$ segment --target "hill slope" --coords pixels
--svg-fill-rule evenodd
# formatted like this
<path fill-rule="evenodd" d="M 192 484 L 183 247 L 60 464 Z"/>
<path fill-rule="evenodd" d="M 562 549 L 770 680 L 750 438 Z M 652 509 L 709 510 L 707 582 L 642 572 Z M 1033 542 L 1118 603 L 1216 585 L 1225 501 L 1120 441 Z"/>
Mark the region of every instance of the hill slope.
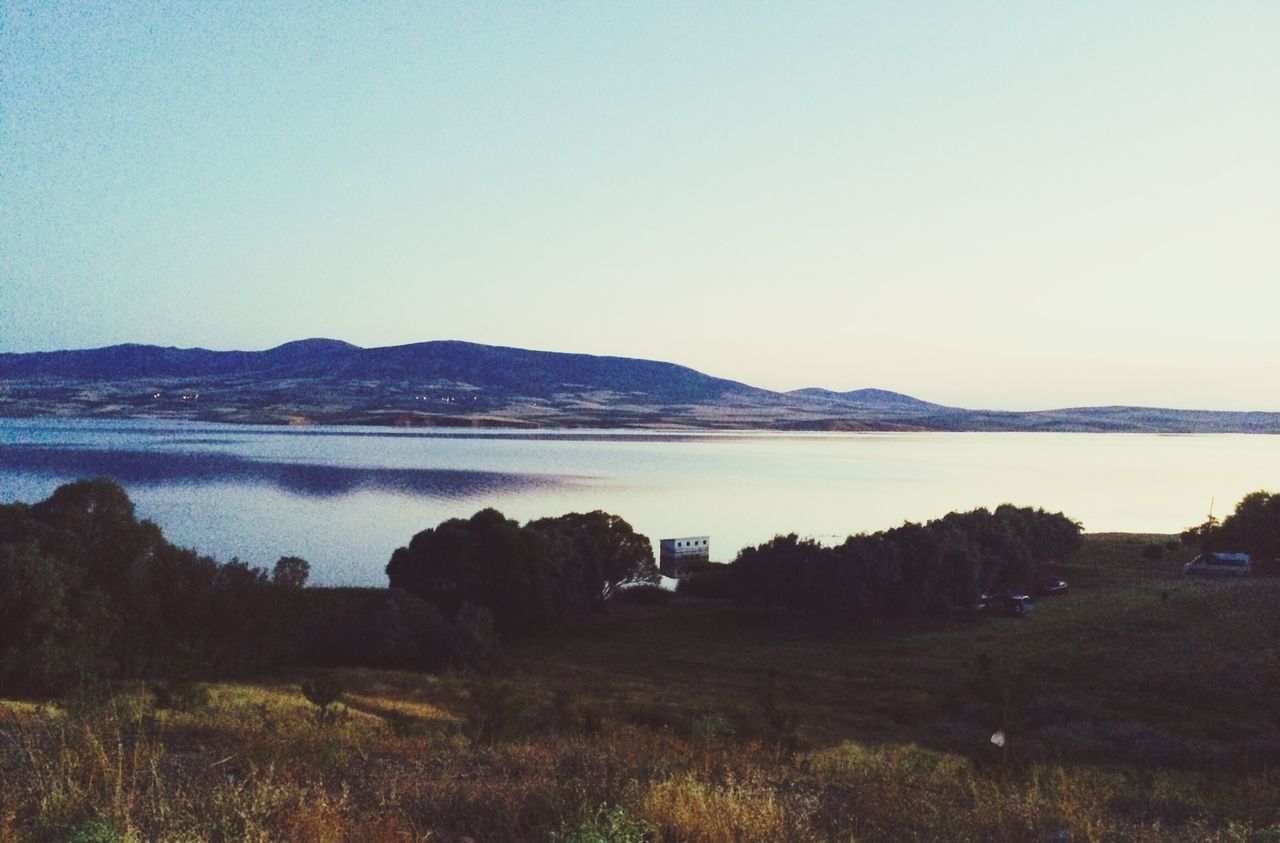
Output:
<path fill-rule="evenodd" d="M 867 388 L 843 392 L 838 392 L 822 388 L 812 387 L 792 391 L 787 394 L 792 396 L 823 399 L 855 407 L 921 411 L 938 411 L 954 409 L 899 393 L 883 389 Z"/>
<path fill-rule="evenodd" d="M 602 390 L 640 394 L 664 401 L 704 400 L 730 394 L 766 393 L 740 383 L 712 377 L 675 364 L 626 358 L 535 351 L 454 341 L 436 341 L 380 348 L 363 348 L 334 339 L 308 339 L 257 352 L 217 351 L 127 344 L 88 350 L 0 355 L 0 377 L 106 381 L 145 378 L 256 377 L 441 382 L 502 391 L 515 395 L 544 397 L 567 390 Z"/>

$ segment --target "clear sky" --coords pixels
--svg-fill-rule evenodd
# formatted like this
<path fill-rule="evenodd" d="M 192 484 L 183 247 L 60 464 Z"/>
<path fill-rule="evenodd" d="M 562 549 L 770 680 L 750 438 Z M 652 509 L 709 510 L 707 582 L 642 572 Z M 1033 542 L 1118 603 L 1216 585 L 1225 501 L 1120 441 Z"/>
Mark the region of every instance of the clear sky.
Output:
<path fill-rule="evenodd" d="M 1115 403 L 1226 409 L 1280 409 L 1280 2 L 1253 2 L 863 2 L 215 3 L 123 3 L 0 2 L 0 352 L 133 343 L 254 349 L 319 335 L 371 346 L 440 339 L 664 359 L 769 388 L 879 386 L 958 406 L 1021 409 Z"/>

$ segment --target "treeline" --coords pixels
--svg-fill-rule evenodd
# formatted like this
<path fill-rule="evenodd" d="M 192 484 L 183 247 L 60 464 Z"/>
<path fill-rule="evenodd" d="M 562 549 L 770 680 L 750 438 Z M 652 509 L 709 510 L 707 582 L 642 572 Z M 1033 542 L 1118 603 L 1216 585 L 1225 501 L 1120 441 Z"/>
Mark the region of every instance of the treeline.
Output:
<path fill-rule="evenodd" d="M 652 547 L 622 519 L 602 512 L 568 515 L 519 525 L 491 509 L 424 531 L 395 553 L 388 567 L 391 589 L 305 589 L 309 565 L 299 557 L 282 557 L 271 572 L 235 561 L 224 564 L 166 541 L 156 524 L 138 519 L 126 492 L 111 479 L 99 478 L 63 485 L 42 503 L 0 505 L 0 694 L 57 694 L 87 679 L 153 677 L 196 679 L 244 674 L 288 666 L 342 665 L 424 669 L 477 666 L 494 657 L 501 640 L 550 628 L 560 620 L 598 607 L 625 579 L 656 579 Z"/>
<path fill-rule="evenodd" d="M 55 693 L 86 677 L 129 677 L 198 671 L 207 674 L 244 672 L 278 664 L 286 655 L 302 609 L 299 596 L 307 575 L 304 561 L 294 558 L 280 560 L 275 576 L 238 562 L 224 564 L 167 542 L 156 525 L 136 518 L 132 503 L 118 484 L 102 478 L 63 485 L 42 503 L 0 505 L 0 690 L 33 693 Z"/>
<path fill-rule="evenodd" d="M 839 618 L 855 623 L 873 619 L 941 612 L 991 591 L 1030 591 L 1042 563 L 1062 559 L 1074 552 L 1080 544 L 1081 525 L 1061 514 L 1005 504 L 992 511 L 984 509 L 952 514 L 923 524 L 910 523 L 884 532 L 854 535 L 839 545 L 830 548 L 792 534 L 741 551 L 730 567 L 728 590 L 738 604 L 760 608 L 801 611 L 807 614 Z"/>
<path fill-rule="evenodd" d="M 309 568 L 302 558 L 284 557 L 271 572 L 233 561 L 225 564 L 168 542 L 154 523 L 138 519 L 126 493 L 108 478 L 66 484 L 41 503 L 0 505 L 0 693 L 55 694 L 87 678 L 159 677 L 201 679 L 293 666 L 363 666 L 428 670 L 482 665 L 497 653 L 502 642 L 553 629 L 562 621 L 598 609 L 627 582 L 656 582 L 657 572 L 651 542 L 618 516 L 598 511 L 519 523 L 490 508 L 425 530 L 393 553 L 386 570 L 391 588 L 305 588 Z M 731 566 L 708 566 L 682 585 L 683 594 L 733 597 L 742 605 L 797 610 L 858 620 L 936 612 L 995 588 L 1029 588 L 1040 563 L 1069 555 L 1078 545 L 1080 525 L 1060 515 L 1003 505 L 851 538 L 833 548 L 789 535 L 742 551 Z"/>

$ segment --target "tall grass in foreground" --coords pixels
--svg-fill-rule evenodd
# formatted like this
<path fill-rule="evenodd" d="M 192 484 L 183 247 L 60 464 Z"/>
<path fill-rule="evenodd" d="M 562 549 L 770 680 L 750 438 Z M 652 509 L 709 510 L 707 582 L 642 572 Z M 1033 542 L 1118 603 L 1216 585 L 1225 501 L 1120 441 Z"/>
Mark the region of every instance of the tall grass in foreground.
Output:
<path fill-rule="evenodd" d="M 330 841 L 461 840 L 621 841 L 1022 840 L 1242 841 L 1280 839 L 1274 808 L 1280 804 L 1280 781 L 1266 771 L 1214 773 L 1046 764 L 1003 765 L 905 745 L 871 746 L 851 742 L 791 754 L 766 737 L 749 738 L 706 727 L 706 720 L 640 718 L 616 709 L 583 716 L 581 704 L 531 702 L 499 731 L 470 733 L 469 719 L 482 713 L 465 692 L 444 680 L 432 689 L 440 699 L 458 692 L 456 714 L 418 701 L 350 694 L 338 715 L 317 719 L 299 693 L 287 687 L 217 687 L 207 708 L 190 712 L 156 711 L 141 692 L 77 700 L 60 707 L 7 707 L 0 718 L 0 840 Z"/>

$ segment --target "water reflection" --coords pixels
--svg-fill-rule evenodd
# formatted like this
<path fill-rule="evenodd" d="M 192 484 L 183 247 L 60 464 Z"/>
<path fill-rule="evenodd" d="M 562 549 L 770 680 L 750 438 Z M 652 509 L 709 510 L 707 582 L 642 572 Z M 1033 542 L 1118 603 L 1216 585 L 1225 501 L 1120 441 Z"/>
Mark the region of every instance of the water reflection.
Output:
<path fill-rule="evenodd" d="M 569 478 L 546 474 L 510 473 L 472 470 L 359 467 L 259 460 L 221 453 L 181 453 L 157 451 L 77 449 L 34 444 L 8 444 L 0 449 L 0 469 L 26 474 L 63 476 L 69 479 L 106 475 L 126 485 L 167 485 L 218 482 L 268 484 L 299 495 L 325 498 L 347 495 L 357 491 L 375 491 L 459 499 L 567 486 Z"/>

